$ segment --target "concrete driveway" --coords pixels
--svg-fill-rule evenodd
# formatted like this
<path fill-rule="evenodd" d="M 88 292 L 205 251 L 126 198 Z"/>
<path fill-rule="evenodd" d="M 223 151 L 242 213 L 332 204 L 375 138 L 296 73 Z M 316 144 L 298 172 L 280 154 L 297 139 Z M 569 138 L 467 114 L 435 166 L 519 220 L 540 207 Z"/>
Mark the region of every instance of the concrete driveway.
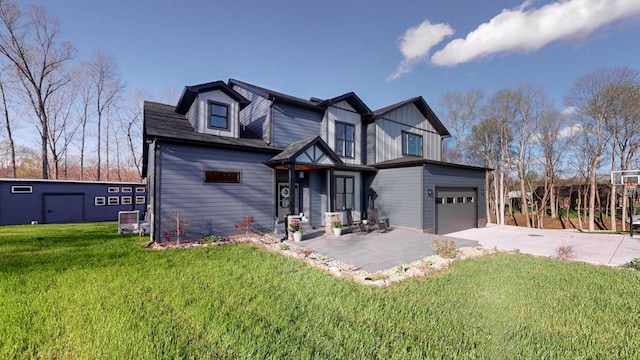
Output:
<path fill-rule="evenodd" d="M 459 239 L 476 240 L 482 247 L 508 251 L 518 250 L 523 253 L 542 256 L 556 256 L 556 249 L 562 246 L 573 246 L 574 260 L 595 264 L 599 264 L 611 266 L 620 266 L 640 256 L 640 236 L 636 235 L 632 238 L 628 235 L 614 234 L 585 233 L 574 230 L 557 230 L 535 229 L 502 225 L 488 225 L 487 227 L 472 229 L 446 234 L 446 236 Z"/>

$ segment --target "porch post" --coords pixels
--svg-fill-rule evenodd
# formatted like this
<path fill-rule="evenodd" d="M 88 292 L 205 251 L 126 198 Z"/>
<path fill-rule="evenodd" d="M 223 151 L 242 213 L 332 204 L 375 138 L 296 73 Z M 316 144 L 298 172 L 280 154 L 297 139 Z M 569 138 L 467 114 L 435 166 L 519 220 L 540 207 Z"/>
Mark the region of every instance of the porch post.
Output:
<path fill-rule="evenodd" d="M 295 183 L 296 175 L 295 164 L 295 160 L 291 160 L 289 170 L 289 215 L 293 215 L 295 212 Z"/>
<path fill-rule="evenodd" d="M 329 211 L 334 213 L 335 209 L 335 204 L 334 197 L 335 199 L 334 192 L 335 183 L 334 174 L 334 168 L 330 166 L 329 171 L 329 187 L 328 191 L 329 201 Z"/>

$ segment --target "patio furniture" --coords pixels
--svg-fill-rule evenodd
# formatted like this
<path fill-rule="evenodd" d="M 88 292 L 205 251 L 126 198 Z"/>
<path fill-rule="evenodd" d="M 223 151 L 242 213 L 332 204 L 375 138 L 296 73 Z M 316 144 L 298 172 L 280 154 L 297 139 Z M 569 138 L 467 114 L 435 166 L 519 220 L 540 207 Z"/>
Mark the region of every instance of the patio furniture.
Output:
<path fill-rule="evenodd" d="M 380 219 L 377 224 L 378 228 L 377 231 L 382 233 L 383 232 L 387 232 L 388 228 L 387 224 L 386 219 Z"/>
<path fill-rule="evenodd" d="M 353 219 L 352 210 L 346 210 L 347 223 L 347 227 L 349 230 L 349 232 L 352 232 L 359 227 L 359 225 L 361 222 L 357 220 L 355 222 Z"/>

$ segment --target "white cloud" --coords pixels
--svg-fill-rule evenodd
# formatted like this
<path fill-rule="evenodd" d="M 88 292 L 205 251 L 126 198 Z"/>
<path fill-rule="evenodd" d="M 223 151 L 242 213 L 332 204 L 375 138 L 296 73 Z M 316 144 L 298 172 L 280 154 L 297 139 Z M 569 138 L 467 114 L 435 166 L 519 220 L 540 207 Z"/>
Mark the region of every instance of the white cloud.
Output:
<path fill-rule="evenodd" d="M 388 80 L 394 80 L 411 71 L 414 67 L 428 56 L 431 48 L 439 43 L 446 37 L 453 35 L 454 31 L 448 24 L 431 24 L 427 19 L 418 26 L 407 29 L 404 34 L 400 37 L 400 50 L 403 54 L 404 58 L 397 68 L 395 72 L 389 76 Z"/>
<path fill-rule="evenodd" d="M 511 10 L 504 10 L 488 22 L 482 24 L 464 38 L 456 39 L 450 42 L 442 49 L 436 52 L 430 59 L 433 64 L 441 66 L 451 66 L 469 61 L 495 53 L 517 51 L 526 52 L 534 51 L 556 40 L 579 37 L 588 34 L 602 26 L 617 20 L 640 14 L 640 1 L 636 0 L 564 0 L 546 5 L 538 9 L 528 9 L 530 2 L 526 1 L 518 8 Z"/>

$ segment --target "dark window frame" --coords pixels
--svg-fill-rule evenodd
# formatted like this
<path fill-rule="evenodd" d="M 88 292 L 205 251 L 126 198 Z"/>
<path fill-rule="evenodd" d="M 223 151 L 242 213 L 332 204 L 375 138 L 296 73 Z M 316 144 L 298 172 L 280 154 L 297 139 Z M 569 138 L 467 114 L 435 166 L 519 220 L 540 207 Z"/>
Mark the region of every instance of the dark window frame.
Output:
<path fill-rule="evenodd" d="M 356 147 L 355 146 L 356 140 L 356 136 L 355 125 L 353 124 L 337 121 L 335 123 L 335 151 L 338 156 L 345 158 L 355 158 Z M 338 126 L 344 127 L 344 138 L 338 138 Z M 351 128 L 353 133 L 353 140 L 347 140 L 347 128 Z M 350 144 L 351 148 L 351 156 L 347 155 L 347 145 Z M 341 140 L 342 144 L 341 146 L 337 146 Z"/>
<path fill-rule="evenodd" d="M 241 171 L 230 171 L 207 169 L 203 169 L 203 184 L 239 184 L 241 181 Z"/>
<path fill-rule="evenodd" d="M 424 151 L 424 145 L 423 136 L 420 134 L 418 134 L 406 131 L 402 131 L 402 154 L 405 155 L 423 157 Z M 417 154 L 411 153 L 408 144 L 409 140 L 409 136 L 413 136 L 420 139 L 420 154 Z"/>
<path fill-rule="evenodd" d="M 230 126 L 229 112 L 230 108 L 229 104 L 211 100 L 207 100 L 207 127 L 210 129 L 214 129 L 229 130 Z M 214 105 L 224 107 L 226 110 L 226 116 L 224 117 L 217 115 L 212 114 L 212 106 Z M 225 119 L 226 125 L 223 127 L 211 125 L 211 118 L 214 117 L 221 119 Z"/>
<path fill-rule="evenodd" d="M 335 186 L 334 193 L 334 197 L 335 211 L 348 210 L 354 210 L 355 205 L 355 177 L 346 175 L 336 175 L 334 181 Z M 343 192 L 341 193 L 338 192 L 338 182 L 343 180 Z M 349 178 L 351 181 L 351 191 L 349 194 L 347 187 L 347 181 Z M 347 196 L 351 196 L 351 208 L 347 207 Z M 344 204 L 344 208 L 339 208 L 337 204 Z M 339 196 L 343 197 L 339 202 Z"/>

